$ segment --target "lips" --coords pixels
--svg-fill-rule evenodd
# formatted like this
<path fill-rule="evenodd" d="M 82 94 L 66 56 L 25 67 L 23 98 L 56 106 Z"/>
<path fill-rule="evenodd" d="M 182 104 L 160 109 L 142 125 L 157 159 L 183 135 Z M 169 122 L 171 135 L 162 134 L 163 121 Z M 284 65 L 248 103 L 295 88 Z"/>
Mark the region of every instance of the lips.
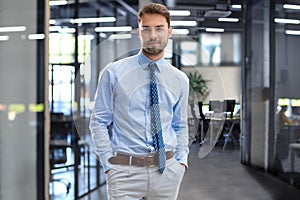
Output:
<path fill-rule="evenodd" d="M 158 42 L 148 42 L 148 45 L 160 45 L 160 43 Z"/>

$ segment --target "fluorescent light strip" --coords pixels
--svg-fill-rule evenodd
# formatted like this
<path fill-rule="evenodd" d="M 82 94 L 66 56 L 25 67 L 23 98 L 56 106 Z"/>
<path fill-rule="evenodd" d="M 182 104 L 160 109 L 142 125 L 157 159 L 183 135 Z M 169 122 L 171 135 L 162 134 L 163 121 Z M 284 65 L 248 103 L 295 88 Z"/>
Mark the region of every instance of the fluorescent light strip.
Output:
<path fill-rule="evenodd" d="M 114 40 L 120 39 L 118 40 L 123 39 L 129 39 L 133 36 L 130 34 L 113 34 L 109 36 L 109 39 Z"/>
<path fill-rule="evenodd" d="M 8 41 L 9 40 L 9 36 L 5 35 L 6 36 L 0 36 L 0 41 Z"/>
<path fill-rule="evenodd" d="M 172 34 L 181 34 L 185 35 L 189 34 L 189 30 L 187 29 L 172 29 Z"/>
<path fill-rule="evenodd" d="M 283 8 L 288 9 L 295 9 L 300 10 L 300 5 L 284 4 L 283 7 Z"/>
<path fill-rule="evenodd" d="M 241 9 L 242 7 L 242 5 L 236 4 L 235 4 L 231 6 L 233 9 Z"/>
<path fill-rule="evenodd" d="M 220 28 L 206 28 L 205 31 L 208 32 L 224 32 L 224 29 Z"/>
<path fill-rule="evenodd" d="M 277 23 L 281 23 L 296 24 L 300 24 L 300 20 L 292 19 L 277 18 L 276 18 L 273 20 Z"/>
<path fill-rule="evenodd" d="M 49 5 L 52 6 L 62 5 L 66 5 L 68 2 L 64 0 L 61 1 L 57 0 L 53 1 L 55 0 L 51 1 L 49 1 Z"/>
<path fill-rule="evenodd" d="M 100 17 L 98 18 L 82 18 L 72 19 L 71 18 L 70 23 L 93 23 L 108 22 L 115 22 L 116 20 L 116 18 L 114 17 Z"/>
<path fill-rule="evenodd" d="M 172 26 L 197 26 L 197 22 L 195 21 L 171 21 L 170 24 Z"/>
<path fill-rule="evenodd" d="M 130 26 L 120 26 L 118 27 L 96 27 L 95 30 L 97 32 L 120 32 L 131 31 L 132 29 L 132 27 Z"/>
<path fill-rule="evenodd" d="M 49 22 L 50 25 L 54 25 L 56 22 L 56 20 L 52 19 L 50 19 Z"/>
<path fill-rule="evenodd" d="M 300 35 L 300 31 L 296 30 L 286 30 L 285 33 L 289 35 Z"/>
<path fill-rule="evenodd" d="M 27 27 L 26 29 L 26 26 L 15 26 L 11 27 L 0 27 L 0 32 L 19 32 L 26 31 Z"/>
<path fill-rule="evenodd" d="M 240 20 L 237 18 L 218 18 L 218 21 L 223 22 L 237 22 Z"/>
<path fill-rule="evenodd" d="M 191 12 L 188 10 L 169 10 L 171 16 L 190 16 Z"/>
<path fill-rule="evenodd" d="M 45 39 L 45 34 L 29 34 L 28 37 L 29 40 L 38 40 Z"/>

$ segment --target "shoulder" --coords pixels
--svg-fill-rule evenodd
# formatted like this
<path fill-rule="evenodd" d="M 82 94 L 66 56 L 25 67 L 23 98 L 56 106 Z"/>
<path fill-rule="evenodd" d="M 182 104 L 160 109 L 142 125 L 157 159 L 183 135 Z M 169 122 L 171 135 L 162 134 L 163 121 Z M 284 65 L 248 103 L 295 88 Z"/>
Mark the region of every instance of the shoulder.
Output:
<path fill-rule="evenodd" d="M 188 77 L 187 77 L 186 73 L 185 73 L 179 69 L 169 63 L 166 62 L 168 67 L 168 69 L 171 75 L 172 73 L 175 77 L 176 78 L 180 80 L 188 83 L 189 81 Z"/>
<path fill-rule="evenodd" d="M 129 65 L 134 63 L 138 61 L 138 57 L 137 55 L 133 55 L 133 56 L 126 57 L 113 62 L 112 61 L 112 66 L 117 67 L 123 66 L 129 64 Z"/>
<path fill-rule="evenodd" d="M 126 71 L 130 68 L 137 66 L 138 61 L 137 56 L 138 55 L 135 55 L 127 57 L 111 62 L 108 64 L 106 66 L 103 70 L 103 71 L 108 73 L 111 74 L 121 74 Z"/>

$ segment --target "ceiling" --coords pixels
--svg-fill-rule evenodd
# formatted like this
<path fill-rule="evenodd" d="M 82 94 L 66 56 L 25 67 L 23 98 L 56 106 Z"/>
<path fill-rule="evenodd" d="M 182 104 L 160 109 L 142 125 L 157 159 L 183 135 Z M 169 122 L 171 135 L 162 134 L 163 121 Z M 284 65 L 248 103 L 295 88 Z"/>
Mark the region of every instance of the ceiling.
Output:
<path fill-rule="evenodd" d="M 137 13 L 140 6 L 146 0 L 80 0 L 77 4 L 75 0 L 69 0 L 67 5 L 51 6 L 51 18 L 56 20 L 56 25 L 69 27 L 73 27 L 77 25 L 69 23 L 69 19 L 80 18 L 110 16 L 116 16 L 116 22 L 104 23 L 97 23 L 79 24 L 80 30 L 91 31 L 98 26 L 114 26 L 129 25 L 136 29 L 137 25 Z M 226 27 L 232 30 L 239 30 L 241 27 L 241 22 L 242 14 L 241 9 L 233 9 L 230 5 L 237 4 L 241 5 L 242 0 L 157 0 L 152 2 L 160 3 L 166 5 L 171 10 L 183 10 L 181 9 L 189 10 L 191 14 L 190 16 L 182 17 L 175 16 L 170 19 L 173 20 L 197 20 L 197 27 L 188 27 L 190 34 L 197 34 L 204 27 Z M 225 16 L 241 19 L 239 23 L 219 23 L 216 18 Z M 182 26 L 178 26 L 179 29 Z"/>

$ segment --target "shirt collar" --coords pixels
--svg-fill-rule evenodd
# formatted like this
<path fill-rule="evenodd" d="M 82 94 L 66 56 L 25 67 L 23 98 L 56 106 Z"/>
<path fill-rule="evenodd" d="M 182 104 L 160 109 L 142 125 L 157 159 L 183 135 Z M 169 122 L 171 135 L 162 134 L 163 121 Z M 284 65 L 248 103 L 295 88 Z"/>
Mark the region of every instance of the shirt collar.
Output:
<path fill-rule="evenodd" d="M 142 52 L 143 51 L 139 51 L 138 56 L 138 61 L 142 68 L 144 69 L 148 69 L 148 67 L 149 63 L 153 62 L 153 61 L 146 57 Z M 164 58 L 162 58 L 154 62 L 157 64 L 157 69 L 159 73 L 160 71 L 160 67 L 158 66 L 162 66 L 166 63 L 165 62 Z"/>

